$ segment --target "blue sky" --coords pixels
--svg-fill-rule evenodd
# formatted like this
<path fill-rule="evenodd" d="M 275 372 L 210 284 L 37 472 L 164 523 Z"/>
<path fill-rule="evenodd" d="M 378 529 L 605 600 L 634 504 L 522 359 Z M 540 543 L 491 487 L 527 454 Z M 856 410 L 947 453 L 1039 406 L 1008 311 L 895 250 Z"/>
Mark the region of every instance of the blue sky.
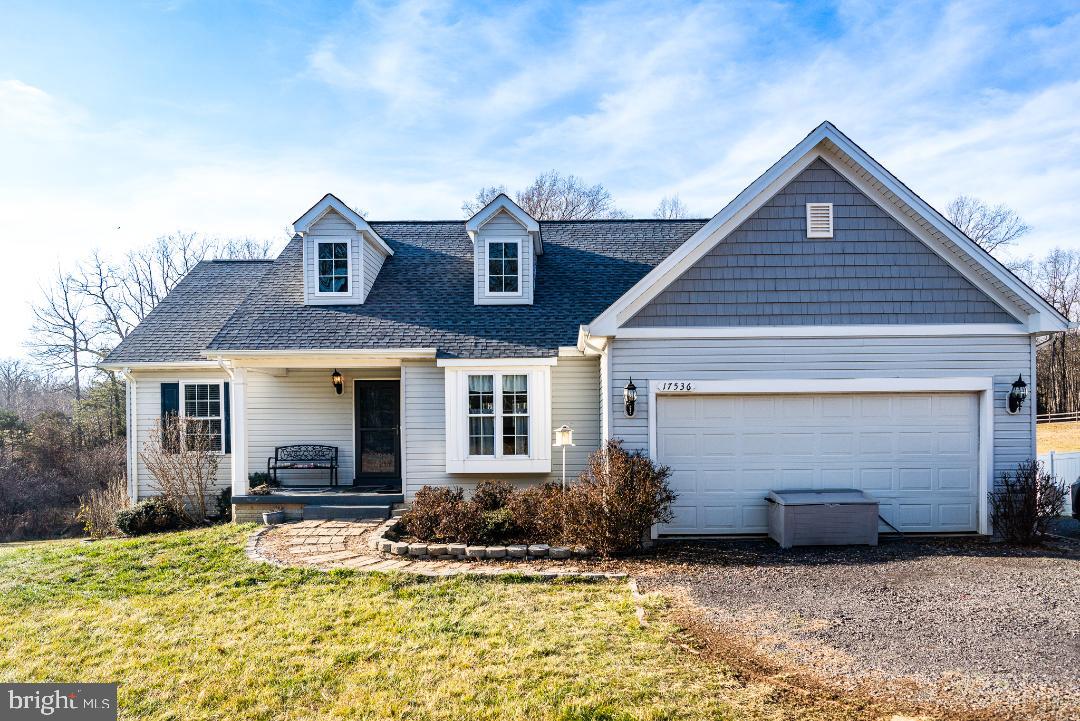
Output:
<path fill-rule="evenodd" d="M 713 3 L 187 2 L 88 3 L 5 0 L 0 27 L 0 202 L 10 256 L 0 269 L 6 312 L 0 322 L 0 355 L 19 354 L 29 320 L 27 302 L 58 264 L 68 264 L 95 247 L 113 254 L 178 229 L 215 235 L 283 238 L 286 226 L 328 191 L 378 218 L 459 218 L 461 201 L 486 184 L 524 185 L 539 172 L 553 168 L 608 186 L 621 209 L 647 217 L 663 195 L 678 193 L 697 215 L 710 216 L 824 118 L 832 121 L 938 208 L 960 192 L 1011 205 L 1034 227 L 1019 253 L 1037 255 L 1054 246 L 1080 246 L 1080 15 L 1075 2 Z"/>

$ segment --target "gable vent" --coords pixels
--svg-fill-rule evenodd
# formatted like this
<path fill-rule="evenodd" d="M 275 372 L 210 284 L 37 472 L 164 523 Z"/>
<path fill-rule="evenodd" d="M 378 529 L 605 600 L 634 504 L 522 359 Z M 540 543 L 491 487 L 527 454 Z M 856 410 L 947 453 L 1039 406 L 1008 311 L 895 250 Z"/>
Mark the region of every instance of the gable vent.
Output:
<path fill-rule="evenodd" d="M 807 238 L 833 238 L 833 203 L 806 203 L 807 227 Z"/>

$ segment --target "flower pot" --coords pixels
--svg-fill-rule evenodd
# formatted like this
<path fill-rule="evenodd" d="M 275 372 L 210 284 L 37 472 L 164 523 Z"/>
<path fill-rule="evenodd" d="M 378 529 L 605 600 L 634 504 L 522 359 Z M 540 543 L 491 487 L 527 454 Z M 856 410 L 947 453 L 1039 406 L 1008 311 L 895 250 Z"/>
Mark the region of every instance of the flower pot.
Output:
<path fill-rule="evenodd" d="M 272 525 L 279 524 L 285 521 L 285 512 L 281 510 L 265 512 L 262 515 L 263 523 L 266 525 Z"/>

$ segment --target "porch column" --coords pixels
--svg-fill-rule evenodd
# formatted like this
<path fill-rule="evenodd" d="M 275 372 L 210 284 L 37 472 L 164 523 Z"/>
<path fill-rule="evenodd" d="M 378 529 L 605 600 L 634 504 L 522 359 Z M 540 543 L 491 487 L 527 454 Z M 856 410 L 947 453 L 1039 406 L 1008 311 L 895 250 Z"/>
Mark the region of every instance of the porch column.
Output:
<path fill-rule="evenodd" d="M 230 386 L 231 402 L 231 453 L 232 493 L 234 497 L 247 494 L 249 489 L 248 476 L 248 453 L 246 407 L 246 368 L 233 368 Z"/>

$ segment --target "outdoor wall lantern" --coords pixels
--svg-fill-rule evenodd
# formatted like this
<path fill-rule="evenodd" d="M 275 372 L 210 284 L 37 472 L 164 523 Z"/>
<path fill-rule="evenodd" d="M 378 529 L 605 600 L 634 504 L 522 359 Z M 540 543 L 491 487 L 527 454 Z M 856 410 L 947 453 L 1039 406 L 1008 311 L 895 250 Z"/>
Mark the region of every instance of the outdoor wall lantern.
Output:
<path fill-rule="evenodd" d="M 333 385 L 337 394 L 340 395 L 343 393 L 343 377 L 339 370 L 335 369 L 332 374 L 331 379 Z"/>
<path fill-rule="evenodd" d="M 624 400 L 624 406 L 627 417 L 633 417 L 635 413 L 635 409 L 637 397 L 637 390 L 631 378 L 628 383 L 624 388 L 623 392 Z"/>
<path fill-rule="evenodd" d="M 1019 412 L 1028 396 L 1028 385 L 1024 381 L 1021 374 L 1012 384 L 1011 390 L 1007 398 L 1008 410 L 1009 414 L 1015 414 Z"/>

